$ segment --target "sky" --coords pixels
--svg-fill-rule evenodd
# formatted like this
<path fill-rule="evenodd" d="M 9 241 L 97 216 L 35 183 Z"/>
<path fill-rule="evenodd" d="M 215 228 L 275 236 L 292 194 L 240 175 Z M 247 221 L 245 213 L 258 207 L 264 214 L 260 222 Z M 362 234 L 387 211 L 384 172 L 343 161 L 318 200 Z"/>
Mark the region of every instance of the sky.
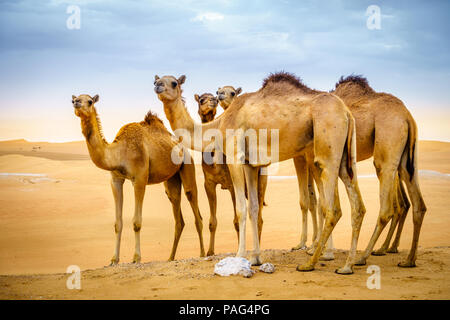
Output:
<path fill-rule="evenodd" d="M 218 87 L 226 85 L 241 86 L 244 92 L 256 91 L 269 73 L 284 70 L 300 76 L 306 85 L 319 90 L 331 90 L 341 75 L 363 74 L 375 90 L 392 93 L 403 101 L 418 122 L 420 139 L 450 141 L 450 22 L 448 18 L 450 1 L 430 1 L 332 0 L 328 1 L 294 0 L 269 1 L 201 0 L 125 1 L 0 0 L 0 140 L 19 139 L 58 142 L 82 140 L 79 118 L 74 115 L 71 100 L 72 94 L 99 94 L 101 100 L 96 104 L 107 140 L 111 141 L 122 125 L 142 120 L 149 109 L 155 111 L 167 124 L 162 105 L 153 90 L 154 75 L 186 75 L 187 79 L 183 87 L 188 109 L 193 117 L 199 121 L 194 94 L 215 93 Z M 372 4 L 380 9 L 379 29 L 368 28 L 367 22 L 372 16 L 365 13 Z M 74 4 L 79 10 L 79 29 L 67 28 L 73 20 L 73 12 L 67 9 Z"/>

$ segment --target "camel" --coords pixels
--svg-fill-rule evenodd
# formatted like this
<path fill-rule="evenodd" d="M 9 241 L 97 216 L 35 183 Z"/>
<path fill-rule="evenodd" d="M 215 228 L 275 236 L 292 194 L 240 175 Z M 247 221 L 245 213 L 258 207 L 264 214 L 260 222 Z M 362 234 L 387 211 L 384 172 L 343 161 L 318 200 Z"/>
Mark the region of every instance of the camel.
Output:
<path fill-rule="evenodd" d="M 92 160 L 97 167 L 111 172 L 111 185 L 115 203 L 115 251 L 111 261 L 111 265 L 118 264 L 119 260 L 122 228 L 123 185 L 126 178 L 133 183 L 135 198 L 135 208 L 133 220 L 133 227 L 135 234 L 135 252 L 132 263 L 140 263 L 141 259 L 140 242 L 140 232 L 142 224 L 142 209 L 146 185 L 164 182 L 165 191 L 171 203 L 175 220 L 175 233 L 173 245 L 169 261 L 174 259 L 178 244 L 184 225 L 180 204 L 181 198 L 181 186 L 183 186 L 185 194 L 188 199 L 194 214 L 196 227 L 200 243 L 200 256 L 204 257 L 204 249 L 202 233 L 202 218 L 198 206 L 195 166 L 187 149 L 179 149 L 178 155 L 182 161 L 178 164 L 172 161 L 172 150 L 177 145 L 177 141 L 167 130 L 160 119 L 150 112 L 146 115 L 145 120 L 139 123 L 129 123 L 121 128 L 112 143 L 108 143 L 103 135 L 99 118 L 94 104 L 100 100 L 98 94 L 93 97 L 83 94 L 77 97 L 73 95 L 72 100 L 75 114 L 81 119 L 82 132 L 85 137 L 89 153 Z"/>
<path fill-rule="evenodd" d="M 239 241 L 239 223 L 236 211 L 236 199 L 230 173 L 228 168 L 223 158 L 225 156 L 221 153 L 222 161 L 219 163 L 207 163 L 205 155 L 213 158 L 210 152 L 204 152 L 202 159 L 202 167 L 205 179 L 204 187 L 206 192 L 210 208 L 210 221 L 209 225 L 210 233 L 210 242 L 207 254 L 209 256 L 214 255 L 215 235 L 217 227 L 217 220 L 216 216 L 217 206 L 217 202 L 216 189 L 217 185 L 221 185 L 221 189 L 229 191 L 232 199 L 234 212 L 234 218 L 233 222 Z M 201 95 L 195 94 L 194 97 L 198 104 L 199 108 L 198 112 L 202 123 L 207 123 L 213 120 L 216 114 L 217 109 L 218 99 L 208 92 Z M 263 221 L 262 216 L 262 210 L 264 202 L 264 198 L 267 182 L 267 175 L 259 175 L 258 195 L 259 203 L 258 220 L 259 240 L 261 236 Z"/>
<path fill-rule="evenodd" d="M 225 110 L 227 109 L 234 99 L 235 98 L 242 92 L 242 88 L 240 86 L 236 89 L 232 86 L 219 87 L 216 93 L 219 100 L 220 106 Z"/>
<path fill-rule="evenodd" d="M 247 208 L 245 193 L 245 184 L 248 189 L 248 213 L 250 217 L 253 233 L 254 250 L 249 260 L 254 265 L 261 264 L 257 222 L 258 208 L 257 186 L 258 182 L 258 169 L 269 165 L 273 162 L 286 160 L 300 156 L 303 151 L 312 145 L 314 149 L 314 163 L 320 173 L 319 193 L 326 219 L 315 254 L 304 264 L 297 266 L 297 271 L 313 271 L 331 232 L 341 216 L 341 210 L 334 210 L 337 190 L 337 179 L 339 175 L 346 182 L 347 192 L 351 195 L 353 228 L 351 248 L 344 267 L 337 271 L 346 273 L 353 266 L 360 227 L 365 210 L 360 194 L 356 174 L 356 145 L 355 126 L 353 117 L 342 100 L 335 95 L 310 89 L 292 74 L 281 72 L 268 76 L 258 91 L 238 96 L 224 113 L 216 119 L 206 124 L 195 123 L 187 111 L 182 95 L 181 86 L 187 77 L 155 76 L 154 89 L 158 97 L 163 103 L 164 111 L 172 129 L 179 135 L 188 134 L 187 138 L 183 135 L 182 142 L 187 147 L 202 152 L 210 146 L 210 141 L 201 140 L 203 132 L 214 130 L 219 133 L 215 145 L 226 157 L 236 196 L 236 209 L 239 220 L 239 242 L 238 257 L 246 257 L 246 243 L 245 232 Z M 256 141 L 261 141 L 262 133 L 272 128 L 272 134 L 266 145 L 254 143 L 246 143 L 250 131 L 256 135 Z M 274 146 L 278 148 L 275 155 L 272 151 L 268 157 L 260 155 L 268 155 L 267 151 L 272 150 Z M 272 146 L 272 137 L 278 133 L 279 143 L 275 140 Z M 224 143 L 217 143 L 221 138 Z M 249 156 L 257 154 L 257 158 Z"/>
<path fill-rule="evenodd" d="M 295 158 L 294 159 L 294 164 L 296 171 L 300 193 L 300 206 L 302 214 L 302 232 L 299 244 L 291 249 L 294 250 L 307 250 L 306 241 L 307 243 L 307 230 L 308 226 L 307 221 L 307 217 L 308 211 L 310 211 L 313 224 L 313 232 L 312 241 L 315 242 L 318 236 L 317 213 L 317 201 L 315 195 L 313 178 L 310 170 L 308 169 L 306 161 L 306 156 L 300 156 Z M 225 86 L 218 89 L 217 93 L 220 104 L 224 111 L 225 111 L 242 90 L 240 87 L 235 90 L 233 86 Z M 334 259 L 332 239 L 332 235 L 330 235 L 330 240 L 327 245 L 328 250 L 324 254 L 321 259 L 324 260 L 330 260 Z M 308 196 L 310 193 L 311 197 Z"/>
<path fill-rule="evenodd" d="M 417 127 L 413 118 L 401 100 L 389 94 L 375 92 L 369 85 L 367 79 L 361 76 L 350 75 L 346 77 L 341 77 L 331 92 L 342 98 L 349 108 L 356 120 L 357 152 L 357 161 L 363 161 L 373 156 L 377 175 L 380 181 L 380 212 L 376 227 L 367 248 L 356 265 L 365 265 L 369 254 L 376 255 L 384 255 L 388 253 L 398 253 L 398 247 L 406 216 L 411 204 L 408 199 L 403 183 L 406 184 L 413 206 L 414 235 L 411 249 L 406 261 L 397 265 L 401 267 L 415 267 L 419 234 L 426 208 L 419 186 L 417 170 Z M 380 249 L 372 252 L 375 243 L 390 219 L 391 224 L 386 238 Z M 396 228 L 397 230 L 396 236 L 390 247 L 389 246 Z M 315 194 L 310 193 L 309 198 L 315 198 Z"/>

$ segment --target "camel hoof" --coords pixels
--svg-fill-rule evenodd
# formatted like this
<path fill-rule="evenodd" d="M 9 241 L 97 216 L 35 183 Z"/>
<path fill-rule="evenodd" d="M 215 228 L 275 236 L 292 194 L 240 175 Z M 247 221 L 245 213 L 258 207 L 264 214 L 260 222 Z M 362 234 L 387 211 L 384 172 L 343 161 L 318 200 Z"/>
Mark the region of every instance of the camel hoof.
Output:
<path fill-rule="evenodd" d="M 208 256 L 214 256 L 214 251 L 212 250 L 208 250 L 207 255 Z"/>
<path fill-rule="evenodd" d="M 110 262 L 110 266 L 113 266 L 118 264 L 119 262 L 119 258 L 118 258 L 115 256 L 113 256 Z"/>
<path fill-rule="evenodd" d="M 371 255 L 376 256 L 382 256 L 386 255 L 386 250 L 384 249 L 379 248 L 381 249 L 372 252 Z"/>
<path fill-rule="evenodd" d="M 305 250 L 309 249 L 305 246 L 307 245 L 301 244 L 300 244 L 296 246 L 291 249 L 292 251 L 301 250 Z"/>
<path fill-rule="evenodd" d="M 385 252 L 394 254 L 398 253 L 398 249 L 396 248 L 390 248 Z"/>
<path fill-rule="evenodd" d="M 361 258 L 361 259 L 357 261 L 354 265 L 358 266 L 362 266 L 366 265 L 366 260 L 365 258 Z"/>
<path fill-rule="evenodd" d="M 132 263 L 139 264 L 141 261 L 141 256 L 137 254 L 135 254 L 133 258 L 133 259 Z"/>
<path fill-rule="evenodd" d="M 407 261 L 399 263 L 398 262 L 398 267 L 405 268 L 411 268 L 416 267 L 416 266 L 415 262 Z"/>
<path fill-rule="evenodd" d="M 297 271 L 304 272 L 309 272 L 314 270 L 314 266 L 309 264 L 305 264 L 303 265 L 298 265 L 296 269 Z"/>
<path fill-rule="evenodd" d="M 319 259 L 321 261 L 331 261 L 335 259 L 335 258 L 333 253 L 326 253 L 322 255 Z"/>
<path fill-rule="evenodd" d="M 314 255 L 315 251 L 315 248 L 311 248 L 307 250 L 306 249 L 306 253 L 311 256 Z"/>
<path fill-rule="evenodd" d="M 260 266 L 262 264 L 260 259 L 259 255 L 253 255 L 249 260 L 252 266 Z"/>
<path fill-rule="evenodd" d="M 354 274 L 353 273 L 352 267 L 346 266 L 339 268 L 335 270 L 336 275 L 337 274 L 346 275 Z"/>

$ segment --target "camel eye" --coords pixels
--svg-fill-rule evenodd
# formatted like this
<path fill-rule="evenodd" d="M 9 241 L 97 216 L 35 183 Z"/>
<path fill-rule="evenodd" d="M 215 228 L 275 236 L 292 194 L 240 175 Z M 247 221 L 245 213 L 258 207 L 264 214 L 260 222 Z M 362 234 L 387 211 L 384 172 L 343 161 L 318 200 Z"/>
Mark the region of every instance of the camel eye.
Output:
<path fill-rule="evenodd" d="M 172 87 L 175 88 L 177 87 L 178 83 L 174 81 L 173 83 L 172 81 Z"/>
<path fill-rule="evenodd" d="M 217 96 L 219 93 L 217 90 L 216 92 Z"/>
<path fill-rule="evenodd" d="M 204 99 L 200 99 L 199 103 L 200 101 L 200 104 L 202 104 L 206 101 Z"/>
<path fill-rule="evenodd" d="M 72 105 L 74 102 L 74 100 L 72 100 Z"/>
<path fill-rule="evenodd" d="M 92 105 L 93 101 L 91 100 L 89 100 L 88 103 L 90 106 Z"/>
<path fill-rule="evenodd" d="M 231 92 L 231 96 L 235 96 L 235 92 Z"/>

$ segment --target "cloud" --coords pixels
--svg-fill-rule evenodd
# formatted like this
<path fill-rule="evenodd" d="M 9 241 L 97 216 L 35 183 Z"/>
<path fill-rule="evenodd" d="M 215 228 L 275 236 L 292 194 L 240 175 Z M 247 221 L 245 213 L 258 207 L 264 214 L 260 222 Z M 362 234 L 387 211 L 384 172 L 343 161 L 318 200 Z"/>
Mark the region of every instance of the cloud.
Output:
<path fill-rule="evenodd" d="M 224 16 L 222 14 L 214 12 L 207 12 L 205 13 L 200 13 L 198 14 L 193 18 L 190 20 L 194 22 L 215 21 L 222 20 L 224 19 Z"/>

